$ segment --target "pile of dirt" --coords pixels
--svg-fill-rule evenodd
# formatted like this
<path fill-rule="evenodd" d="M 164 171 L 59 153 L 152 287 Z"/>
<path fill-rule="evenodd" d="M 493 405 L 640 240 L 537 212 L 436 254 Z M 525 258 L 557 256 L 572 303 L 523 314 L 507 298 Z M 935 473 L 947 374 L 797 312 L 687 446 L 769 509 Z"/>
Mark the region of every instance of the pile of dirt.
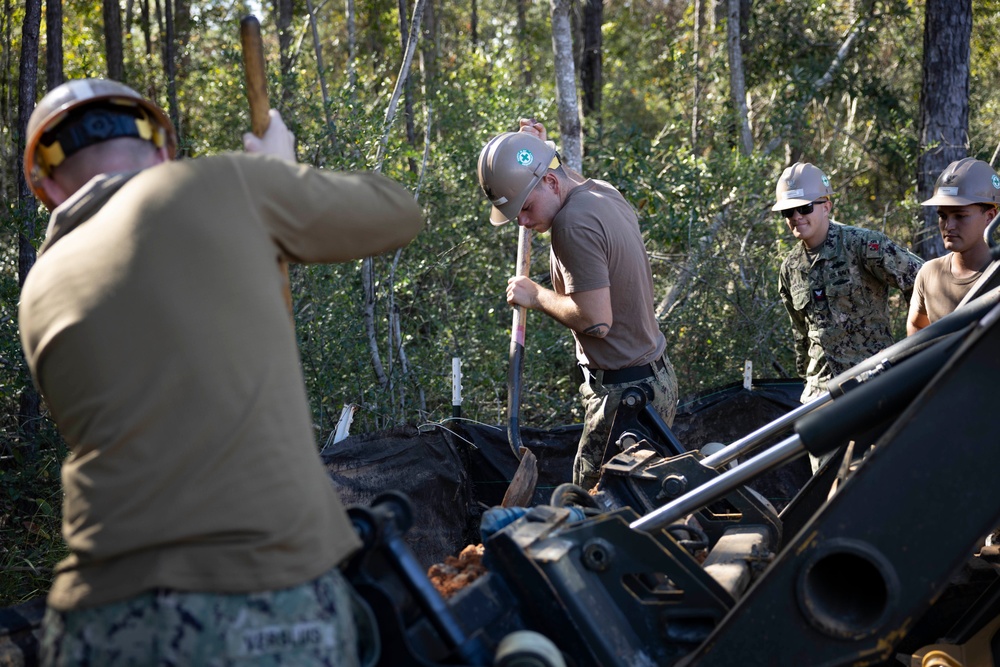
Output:
<path fill-rule="evenodd" d="M 482 544 L 468 545 L 461 551 L 457 557 L 447 557 L 444 563 L 435 564 L 428 569 L 427 575 L 433 585 L 446 600 L 488 572 L 482 562 L 484 548 Z"/>

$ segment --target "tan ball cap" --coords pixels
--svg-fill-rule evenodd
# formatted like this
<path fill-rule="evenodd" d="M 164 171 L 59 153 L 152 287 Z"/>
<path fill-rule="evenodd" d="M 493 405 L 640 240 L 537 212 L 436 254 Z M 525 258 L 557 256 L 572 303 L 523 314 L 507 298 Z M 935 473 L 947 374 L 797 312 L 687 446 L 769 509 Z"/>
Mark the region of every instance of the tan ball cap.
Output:
<path fill-rule="evenodd" d="M 974 204 L 1000 204 L 1000 177 L 986 162 L 972 158 L 964 158 L 950 164 L 939 176 L 935 184 L 933 197 L 921 203 L 922 206 L 962 206 Z"/>
<path fill-rule="evenodd" d="M 27 138 L 23 160 L 25 177 L 36 197 L 51 209 L 53 205 L 42 188 L 42 181 L 66 157 L 58 141 L 48 145 L 42 145 L 43 135 L 59 126 L 74 110 L 97 103 L 116 105 L 140 111 L 136 121 L 136 129 L 141 137 L 150 141 L 158 147 L 166 147 L 171 160 L 176 156 L 177 136 L 172 123 L 161 108 L 132 89 L 116 81 L 101 79 L 78 79 L 60 85 L 45 95 L 35 108 L 30 117 L 27 129 Z"/>
<path fill-rule="evenodd" d="M 775 192 L 776 202 L 772 207 L 771 211 L 781 211 L 812 203 L 817 200 L 830 197 L 834 195 L 829 179 L 821 170 L 810 163 L 797 162 L 783 171 L 777 183 Z"/>
<path fill-rule="evenodd" d="M 558 154 L 554 142 L 545 142 L 526 132 L 507 132 L 494 137 L 482 149 L 478 163 L 478 176 L 481 187 L 493 206 L 490 221 L 495 227 L 516 219 L 528 197 L 550 168 L 559 166 Z"/>

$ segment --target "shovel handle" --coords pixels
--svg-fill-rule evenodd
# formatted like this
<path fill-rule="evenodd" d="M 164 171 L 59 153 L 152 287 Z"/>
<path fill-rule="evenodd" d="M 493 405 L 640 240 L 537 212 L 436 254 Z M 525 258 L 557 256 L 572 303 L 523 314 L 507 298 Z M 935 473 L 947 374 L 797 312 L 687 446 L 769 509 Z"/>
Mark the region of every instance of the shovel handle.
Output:
<path fill-rule="evenodd" d="M 519 415 L 525 344 L 525 332 L 527 309 L 522 306 L 515 306 L 513 314 L 509 358 L 508 383 L 508 439 L 515 456 L 520 461 L 522 443 L 519 424 Z M 530 268 L 531 231 L 524 227 L 519 227 L 518 246 L 515 270 L 517 276 L 528 276 Z"/>

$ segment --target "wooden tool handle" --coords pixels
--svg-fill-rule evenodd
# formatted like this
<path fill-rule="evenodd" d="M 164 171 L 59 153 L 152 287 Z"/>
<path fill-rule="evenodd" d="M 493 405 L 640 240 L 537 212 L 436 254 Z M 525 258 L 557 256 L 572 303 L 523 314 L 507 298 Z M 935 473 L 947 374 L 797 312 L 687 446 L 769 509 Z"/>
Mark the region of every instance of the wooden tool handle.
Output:
<path fill-rule="evenodd" d="M 240 21 L 240 31 L 247 95 L 250 109 L 251 131 L 258 138 L 263 137 L 269 126 L 270 121 L 269 112 L 270 108 L 266 80 L 266 71 L 260 25 L 256 17 L 249 14 Z M 294 315 L 294 307 L 291 292 L 289 272 L 287 261 L 279 258 L 278 262 L 283 279 L 283 295 L 288 312 Z"/>
<path fill-rule="evenodd" d="M 527 310 L 524 306 L 514 306 L 509 356 L 508 381 L 508 440 L 515 457 L 522 459 L 522 442 L 519 421 L 523 368 L 525 349 L 525 333 Z M 515 270 L 517 276 L 528 276 L 530 268 L 531 250 L 531 230 L 524 227 L 519 227 L 518 247 Z"/>
<path fill-rule="evenodd" d="M 262 137 L 268 128 L 269 124 L 269 102 L 267 90 L 266 72 L 260 26 L 259 22 L 255 16 L 249 15 L 242 19 L 240 24 L 241 40 L 247 93 L 250 110 L 251 130 L 255 136 Z"/>

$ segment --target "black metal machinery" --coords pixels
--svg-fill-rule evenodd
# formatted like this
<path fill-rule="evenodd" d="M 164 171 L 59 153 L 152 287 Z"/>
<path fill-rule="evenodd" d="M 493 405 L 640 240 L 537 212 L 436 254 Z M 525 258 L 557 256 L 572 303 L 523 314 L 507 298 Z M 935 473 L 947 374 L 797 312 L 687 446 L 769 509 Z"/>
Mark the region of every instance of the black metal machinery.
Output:
<path fill-rule="evenodd" d="M 831 394 L 713 454 L 678 453 L 674 442 L 656 440 L 658 426 L 625 421 L 616 428 L 624 450 L 608 456 L 597 496 L 562 493 L 551 506 L 532 507 L 484 538 L 486 574 L 446 602 L 432 587 L 401 539 L 409 521 L 405 499 L 392 495 L 351 513 L 366 545 L 348 567 L 348 576 L 374 612 L 383 650 L 377 665 L 503 665 L 507 667 L 585 667 L 779 665 L 1000 665 L 1000 578 L 995 547 L 982 547 L 983 539 L 1000 525 L 1000 502 L 995 481 L 1000 455 L 992 389 L 1000 377 L 1000 293 L 996 289 L 830 383 Z M 757 475 L 805 454 L 841 450 L 849 441 L 868 453 L 832 494 L 829 482 L 840 462 L 835 459 L 780 513 L 745 485 Z M 732 465 L 763 439 L 794 426 L 795 434 L 740 464 Z M 961 662 L 961 646 L 976 638 L 990 662 Z M 911 662 L 938 643 L 954 662 Z M 643 415 L 643 396 L 633 396 L 621 414 Z"/>

